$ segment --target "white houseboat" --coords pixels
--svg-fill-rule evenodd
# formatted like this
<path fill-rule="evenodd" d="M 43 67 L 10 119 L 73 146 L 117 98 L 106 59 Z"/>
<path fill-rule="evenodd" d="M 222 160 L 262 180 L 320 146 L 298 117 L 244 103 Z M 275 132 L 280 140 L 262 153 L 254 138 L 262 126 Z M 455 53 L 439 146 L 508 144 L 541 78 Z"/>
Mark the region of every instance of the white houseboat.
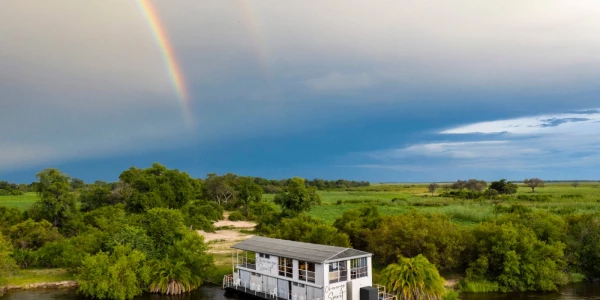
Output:
<path fill-rule="evenodd" d="M 372 287 L 372 254 L 367 252 L 349 248 L 322 245 L 255 236 L 232 246 L 232 268 L 233 274 L 225 276 L 223 283 L 223 288 L 240 292 L 242 296 L 247 295 L 264 299 L 284 300 L 346 300 L 377 299 L 388 298 L 385 292 Z"/>

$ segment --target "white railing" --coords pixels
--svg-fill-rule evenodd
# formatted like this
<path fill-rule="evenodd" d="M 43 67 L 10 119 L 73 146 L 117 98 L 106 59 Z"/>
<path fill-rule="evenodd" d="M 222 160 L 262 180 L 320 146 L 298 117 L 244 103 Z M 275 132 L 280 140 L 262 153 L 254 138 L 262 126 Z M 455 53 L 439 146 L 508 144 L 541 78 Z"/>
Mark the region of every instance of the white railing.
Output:
<path fill-rule="evenodd" d="M 396 295 L 386 293 L 386 291 L 385 286 L 384 286 L 377 284 L 372 285 L 378 289 L 378 299 L 381 300 L 395 300 L 397 299 Z"/>

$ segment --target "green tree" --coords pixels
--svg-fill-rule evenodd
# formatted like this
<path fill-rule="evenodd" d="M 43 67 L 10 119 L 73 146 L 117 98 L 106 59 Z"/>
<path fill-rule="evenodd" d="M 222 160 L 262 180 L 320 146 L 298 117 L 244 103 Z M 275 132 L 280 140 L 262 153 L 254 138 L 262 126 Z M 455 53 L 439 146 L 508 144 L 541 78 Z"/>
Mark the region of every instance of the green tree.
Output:
<path fill-rule="evenodd" d="M 244 208 L 246 213 L 246 217 L 250 217 L 250 212 L 249 207 L 251 203 L 255 203 L 261 201 L 263 193 L 262 189 L 259 185 L 255 183 L 253 178 L 249 177 L 239 177 L 235 185 L 238 197 L 238 201 L 242 204 Z"/>
<path fill-rule="evenodd" d="M 588 279 L 596 279 L 600 278 L 600 214 L 591 214 L 589 215 L 575 215 L 567 218 L 568 226 L 567 240 L 568 250 L 568 259 L 578 272 L 582 272 Z"/>
<path fill-rule="evenodd" d="M 17 265 L 11 256 L 13 248 L 10 242 L 0 233 L 0 285 L 4 284 L 6 277 L 12 273 L 13 271 L 17 269 Z"/>
<path fill-rule="evenodd" d="M 162 208 L 152 208 L 143 216 L 142 223 L 148 235 L 153 241 L 158 253 L 164 254 L 168 247 L 181 238 L 182 234 L 185 230 L 184 220 L 181 211 L 172 209 Z"/>
<path fill-rule="evenodd" d="M 461 253 L 465 250 L 467 234 L 457 225 L 451 222 L 446 215 L 435 214 L 429 215 L 412 210 L 410 214 L 385 217 L 377 228 L 371 232 L 367 238 L 370 250 L 381 262 L 386 264 L 393 263 L 399 255 L 406 257 L 414 257 L 421 253 L 442 270 L 457 269 L 461 263 Z"/>
<path fill-rule="evenodd" d="M 388 265 L 382 272 L 380 277 L 382 283 L 390 293 L 398 295 L 401 299 L 412 300 L 429 299 L 434 300 L 441 299 L 445 292 L 443 285 L 445 281 L 440 275 L 434 264 L 430 263 L 424 256 L 419 255 L 412 258 L 399 257 L 398 263 Z"/>
<path fill-rule="evenodd" d="M 53 226 L 61 228 L 69 218 L 73 216 L 76 212 L 76 203 L 74 195 L 71 192 L 70 177 L 56 169 L 45 169 L 35 176 L 40 180 L 36 185 L 37 191 L 40 198 L 35 204 L 41 217 L 51 222 Z"/>
<path fill-rule="evenodd" d="M 346 233 L 349 237 L 351 243 L 354 248 L 362 250 L 367 250 L 368 246 L 367 237 L 370 235 L 371 231 L 378 227 L 382 220 L 378 208 L 375 206 L 367 206 L 356 209 L 346 210 L 340 218 L 337 218 L 333 225 L 341 232 Z"/>
<path fill-rule="evenodd" d="M 23 249 L 36 249 L 41 247 L 46 243 L 60 240 L 63 238 L 56 228 L 46 220 L 42 220 L 39 222 L 29 219 L 25 221 L 10 227 L 9 231 L 9 235 L 15 247 Z"/>
<path fill-rule="evenodd" d="M 76 275 L 76 279 L 79 284 L 78 292 L 86 296 L 101 299 L 117 299 L 119 300 L 132 299 L 136 296 L 141 295 L 148 285 L 150 281 L 150 269 L 146 264 L 146 259 L 143 253 L 126 246 L 117 246 L 112 254 L 102 252 L 92 256 L 89 255 L 85 257 Z"/>
<path fill-rule="evenodd" d="M 125 225 L 120 231 L 114 234 L 110 237 L 106 243 L 106 247 L 111 250 L 120 245 L 128 245 L 132 248 L 141 252 L 145 254 L 146 258 L 150 258 L 149 259 L 157 257 L 156 249 L 153 241 L 146 233 L 143 229 L 129 225 Z"/>
<path fill-rule="evenodd" d="M 234 200 L 236 196 L 236 192 L 233 186 L 237 176 L 230 173 L 220 176 L 214 173 L 208 174 L 203 186 L 204 195 L 210 199 L 217 202 L 220 205 L 226 205 Z"/>
<path fill-rule="evenodd" d="M 209 247 L 204 241 L 203 237 L 195 232 L 186 230 L 180 240 L 175 241 L 168 251 L 168 256 L 176 261 L 181 261 L 185 263 L 186 267 L 190 269 L 192 275 L 202 279 L 207 278 L 210 273 L 214 270 L 214 258 L 212 254 L 208 253 Z M 197 281 L 198 287 L 203 281 Z"/>
<path fill-rule="evenodd" d="M 199 277 L 193 275 L 190 270 L 183 261 L 176 261 L 178 262 L 171 261 L 168 257 L 162 260 L 154 262 L 152 267 L 151 282 L 149 288 L 150 292 L 155 293 L 159 293 L 169 295 L 178 295 L 192 290 L 198 287 L 201 281 Z"/>
<path fill-rule="evenodd" d="M 437 189 L 438 189 L 439 185 L 436 183 L 432 183 L 428 185 L 428 189 L 430 193 L 431 191 L 432 197 Z"/>
<path fill-rule="evenodd" d="M 544 181 L 538 178 L 532 178 L 530 179 L 526 179 L 524 180 L 524 184 L 532 189 L 532 193 L 534 193 L 536 187 L 544 187 Z"/>
<path fill-rule="evenodd" d="M 80 190 L 79 200 L 81 203 L 81 210 L 85 212 L 94 210 L 100 207 L 112 204 L 110 200 L 111 196 L 111 192 L 110 187 L 106 184 L 92 184 Z"/>
<path fill-rule="evenodd" d="M 499 224 L 487 222 L 479 225 L 473 230 L 474 244 L 471 248 L 474 254 L 469 260 L 471 264 L 467 270 L 465 280 L 470 281 L 479 281 L 486 280 L 498 283 L 500 291 L 506 292 L 517 291 L 555 291 L 558 285 L 566 283 L 566 275 L 561 271 L 565 268 L 564 251 L 565 245 L 561 242 L 545 242 L 538 239 L 535 232 L 531 229 L 519 224 L 507 223 Z"/>
<path fill-rule="evenodd" d="M 0 206 L 0 231 L 5 230 L 9 227 L 18 223 L 21 222 L 22 217 L 20 212 L 19 209 L 10 207 L 2 206 Z"/>
<path fill-rule="evenodd" d="M 79 189 L 85 187 L 86 184 L 85 183 L 83 180 L 76 178 L 72 178 L 71 181 L 71 188 L 74 190 Z"/>
<path fill-rule="evenodd" d="M 507 182 L 506 179 L 500 179 L 502 180 L 492 182 L 489 188 L 492 189 L 496 190 L 499 194 L 505 194 L 509 195 L 514 194 L 517 192 L 517 185 L 511 182 Z"/>
<path fill-rule="evenodd" d="M 347 234 L 340 232 L 334 227 L 326 224 L 321 221 L 304 214 L 302 214 L 292 218 L 283 219 L 272 236 L 276 238 L 310 243 L 346 247 L 350 247 L 349 239 Z"/>
<path fill-rule="evenodd" d="M 180 208 L 193 199 L 196 193 L 196 182 L 187 173 L 176 170 L 169 170 L 165 166 L 155 163 L 149 168 L 145 169 L 131 168 L 121 173 L 118 179 L 132 189 L 131 193 L 124 200 L 129 211 L 136 212 L 141 212 L 145 210 L 158 207 L 175 208 Z"/>
<path fill-rule="evenodd" d="M 310 209 L 313 205 L 317 205 L 321 204 L 321 200 L 314 188 L 307 188 L 304 179 L 296 177 L 289 180 L 287 187 L 287 192 L 277 194 L 274 199 L 274 203 L 278 204 L 281 206 L 283 214 L 286 216 L 295 216 Z"/>

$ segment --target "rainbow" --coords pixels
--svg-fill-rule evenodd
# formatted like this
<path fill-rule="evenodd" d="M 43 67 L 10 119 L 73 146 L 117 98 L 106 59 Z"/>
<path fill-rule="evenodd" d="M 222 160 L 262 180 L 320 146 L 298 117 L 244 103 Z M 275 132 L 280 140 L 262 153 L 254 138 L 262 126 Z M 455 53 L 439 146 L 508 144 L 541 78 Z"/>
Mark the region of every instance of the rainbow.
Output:
<path fill-rule="evenodd" d="M 254 6 L 254 1 L 242 0 L 237 0 L 242 16 L 244 25 L 250 36 L 253 42 L 253 46 L 256 58 L 264 76 L 268 81 L 270 76 L 272 66 L 271 65 L 270 58 L 269 43 L 264 29 L 264 25 L 260 17 L 259 13 Z"/>
<path fill-rule="evenodd" d="M 155 9 L 150 0 L 137 0 L 139 6 L 149 24 L 161 53 L 175 89 L 181 106 L 185 122 L 189 126 L 193 126 L 194 122 L 191 112 L 190 101 L 183 75 L 174 53 L 172 46 L 165 32 L 164 27 Z"/>

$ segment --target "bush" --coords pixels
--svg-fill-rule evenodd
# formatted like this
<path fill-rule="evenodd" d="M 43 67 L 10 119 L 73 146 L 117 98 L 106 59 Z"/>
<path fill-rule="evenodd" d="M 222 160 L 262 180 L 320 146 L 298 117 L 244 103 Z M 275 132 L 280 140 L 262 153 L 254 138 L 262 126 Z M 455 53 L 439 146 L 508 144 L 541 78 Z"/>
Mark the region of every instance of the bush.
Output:
<path fill-rule="evenodd" d="M 345 247 L 350 247 L 349 237 L 346 233 L 340 232 L 334 227 L 326 224 L 322 221 L 313 218 L 305 214 L 301 214 L 296 217 L 282 219 L 280 224 L 275 228 L 275 232 L 271 236 L 271 237 L 283 239 L 318 244 Z"/>
<path fill-rule="evenodd" d="M 448 216 L 436 214 L 428 215 L 413 210 L 409 214 L 384 217 L 379 226 L 367 236 L 369 249 L 381 263 L 388 264 L 395 262 L 398 256 L 411 257 L 421 254 L 441 269 L 447 270 L 459 267 L 461 263 L 461 253 L 465 248 L 465 235 L 458 225 L 451 222 Z"/>
<path fill-rule="evenodd" d="M 546 242 L 539 239 L 533 230 L 522 225 L 509 222 L 504 224 L 488 223 L 481 223 L 473 232 L 474 244 L 471 248 L 474 255 L 467 260 L 471 262 L 466 272 L 465 280 L 476 282 L 486 280 L 497 282 L 499 291 L 510 292 L 535 290 L 540 291 L 556 291 L 558 286 L 567 282 L 567 277 L 563 272 L 565 264 L 563 251 L 565 247 L 563 243 L 554 241 Z"/>
<path fill-rule="evenodd" d="M 428 299 L 441 299 L 445 291 L 443 286 L 444 280 L 439 274 L 434 264 L 430 263 L 425 257 L 420 254 L 413 258 L 407 258 L 399 257 L 399 262 L 389 265 L 382 271 L 380 279 L 382 283 L 390 293 L 398 295 L 407 300 Z"/>
<path fill-rule="evenodd" d="M 471 293 L 478 293 L 497 292 L 499 291 L 499 287 L 497 282 L 493 282 L 485 280 L 477 280 L 479 281 L 471 280 L 464 280 L 460 282 L 459 287 L 462 292 Z"/>
<path fill-rule="evenodd" d="M 233 211 L 228 217 L 229 220 L 232 221 L 241 221 L 246 220 L 246 218 L 242 213 L 238 211 Z"/>
<path fill-rule="evenodd" d="M 451 290 L 447 290 L 445 294 L 443 295 L 442 300 L 456 300 L 460 299 L 460 293 L 459 291 Z"/>
<path fill-rule="evenodd" d="M 518 194 L 517 199 L 522 201 L 541 202 L 547 202 L 551 200 L 551 196 L 549 195 L 519 195 Z"/>
<path fill-rule="evenodd" d="M 79 284 L 78 292 L 86 296 L 100 299 L 107 298 L 122 300 L 128 299 L 132 299 L 136 296 L 141 295 L 146 288 L 150 280 L 150 270 L 145 263 L 146 258 L 143 253 L 125 246 L 118 246 L 112 254 L 102 252 L 92 256 L 86 256 L 82 263 L 76 278 Z"/>

